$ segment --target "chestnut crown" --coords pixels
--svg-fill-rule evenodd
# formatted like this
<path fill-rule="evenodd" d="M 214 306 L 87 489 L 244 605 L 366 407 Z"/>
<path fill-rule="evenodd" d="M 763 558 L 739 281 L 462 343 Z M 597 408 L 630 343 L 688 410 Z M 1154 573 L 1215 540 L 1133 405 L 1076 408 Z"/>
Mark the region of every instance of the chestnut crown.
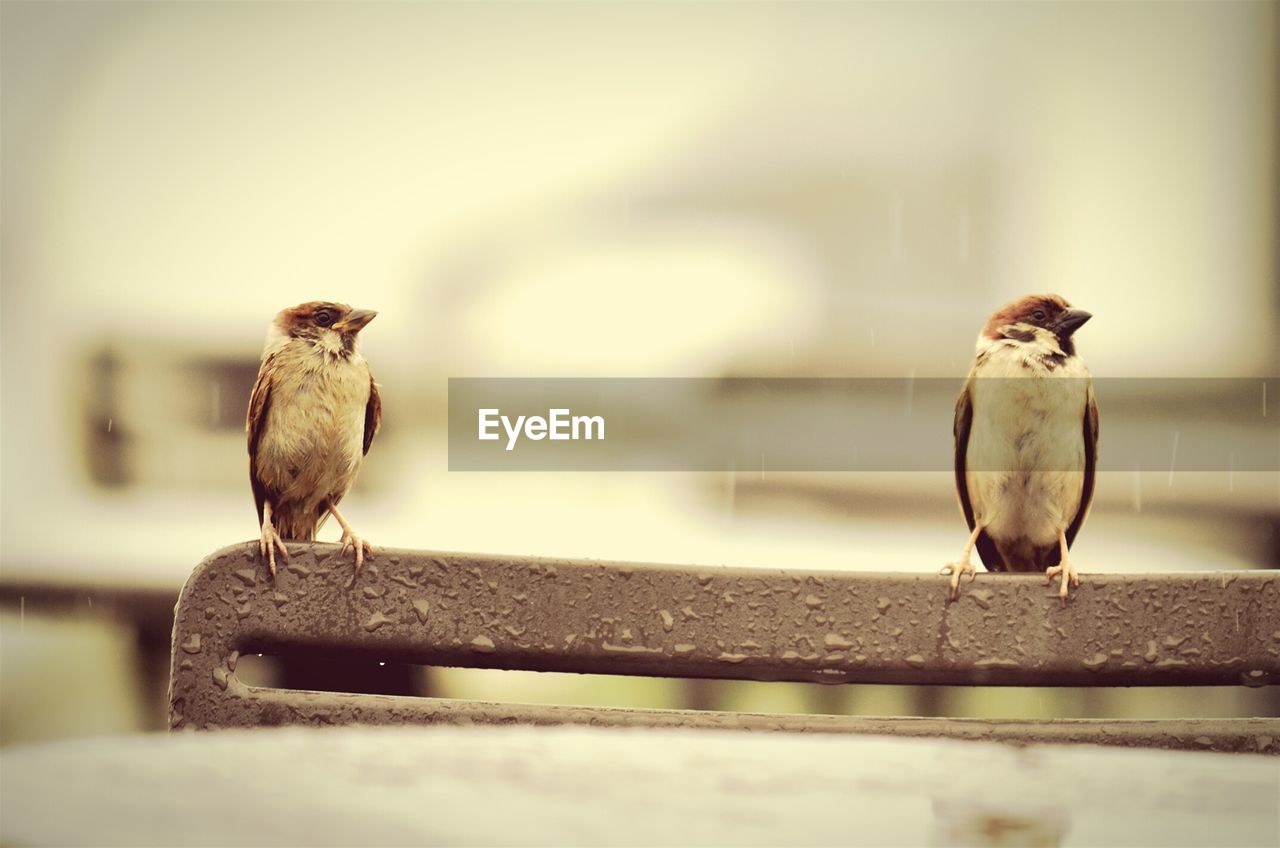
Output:
<path fill-rule="evenodd" d="M 292 338 L 320 339 L 327 333 L 336 333 L 346 337 L 353 337 L 377 315 L 376 311 L 355 309 L 346 304 L 322 301 L 311 301 L 282 311 L 276 316 L 275 325 L 282 334 Z"/>
<path fill-rule="evenodd" d="M 1092 314 L 1084 310 L 1074 308 L 1061 296 L 1054 294 L 1026 296 L 1005 306 L 993 313 L 983 330 L 985 336 L 992 339 L 1007 337 L 1006 328 L 1016 325 L 1027 325 L 1045 330 L 1053 334 L 1062 342 L 1066 343 L 1078 329 L 1091 318 Z"/>

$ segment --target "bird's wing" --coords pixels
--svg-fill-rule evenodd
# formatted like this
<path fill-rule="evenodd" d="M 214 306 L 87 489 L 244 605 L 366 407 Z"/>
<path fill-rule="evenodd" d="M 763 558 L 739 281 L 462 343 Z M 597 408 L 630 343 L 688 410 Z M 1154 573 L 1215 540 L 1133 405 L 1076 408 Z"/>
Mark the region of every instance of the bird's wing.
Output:
<path fill-rule="evenodd" d="M 378 388 L 371 375 L 370 380 L 370 393 L 365 412 L 365 422 L 363 438 L 363 453 L 367 455 L 373 439 L 380 428 L 381 416 L 381 403 Z"/>
<path fill-rule="evenodd" d="M 956 405 L 954 424 L 955 450 L 954 465 L 957 491 L 965 519 L 971 532 L 976 526 L 976 519 L 968 488 L 967 473 L 967 454 L 973 414 L 971 391 L 973 376 L 965 383 Z M 991 537 L 985 531 L 980 533 L 976 542 L 976 548 L 985 567 L 991 571 L 1003 571 L 1008 570 Z"/>
<path fill-rule="evenodd" d="M 270 404 L 270 390 L 273 354 L 264 360 L 252 390 L 246 420 L 246 428 L 250 478 L 260 525 L 263 517 L 263 504 L 267 497 L 265 487 L 256 472 L 256 462 L 258 447 Z"/>
<path fill-rule="evenodd" d="M 956 488 L 959 496 L 962 510 L 970 531 L 977 525 L 969 495 L 966 475 L 967 453 L 972 417 L 972 403 L 970 393 L 970 381 L 966 381 L 956 403 L 954 425 L 955 450 L 954 463 Z"/>
<path fill-rule="evenodd" d="M 1083 481 L 1079 507 L 1075 516 L 1065 532 L 1067 543 L 1071 544 L 1087 517 L 1094 494 L 1097 458 L 1098 432 L 1098 411 L 1093 387 L 1090 381 L 1087 391 L 1087 400 L 1083 423 L 1083 439 L 1085 454 Z"/>

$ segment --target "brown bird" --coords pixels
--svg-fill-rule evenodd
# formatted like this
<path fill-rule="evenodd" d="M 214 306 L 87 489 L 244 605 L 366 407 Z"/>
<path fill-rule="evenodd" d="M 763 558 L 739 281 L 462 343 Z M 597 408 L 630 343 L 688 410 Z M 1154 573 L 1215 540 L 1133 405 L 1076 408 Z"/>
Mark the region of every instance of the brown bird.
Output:
<path fill-rule="evenodd" d="M 342 527 L 342 552 L 353 549 L 357 574 L 372 545 L 358 536 L 336 507 L 352 485 L 380 425 L 381 400 L 367 363 L 357 350 L 357 335 L 378 313 L 335 303 L 316 301 L 280 311 L 270 326 L 257 378 L 251 394 L 246 424 L 251 482 L 261 529 L 260 551 L 275 578 L 277 548 L 285 560 L 289 556 L 283 540 L 311 540 L 330 513 Z"/>
<path fill-rule="evenodd" d="M 1026 296 L 994 312 L 979 335 L 975 361 L 957 402 L 954 421 L 956 483 L 962 509 L 971 533 L 960 560 L 943 567 L 942 574 L 950 574 L 950 598 L 958 597 L 961 574 L 976 574 L 970 558 L 974 546 L 989 571 L 1045 571 L 1047 584 L 1060 575 L 1059 595 L 1065 605 L 1070 586 L 1078 586 L 1079 576 L 1067 552 L 1088 515 L 1094 493 L 1098 432 L 1098 413 L 1089 370 L 1074 348 L 1073 334 L 1093 316 L 1056 295 Z"/>

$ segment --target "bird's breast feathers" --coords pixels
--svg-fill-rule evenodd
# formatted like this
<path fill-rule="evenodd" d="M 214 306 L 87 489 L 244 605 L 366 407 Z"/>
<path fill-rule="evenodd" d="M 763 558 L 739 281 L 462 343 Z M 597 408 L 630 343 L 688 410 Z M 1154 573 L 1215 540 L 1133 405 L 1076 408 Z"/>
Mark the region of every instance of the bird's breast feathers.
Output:
<path fill-rule="evenodd" d="M 256 465 L 263 482 L 272 489 L 314 493 L 318 496 L 346 492 L 359 468 L 362 459 L 366 408 L 370 398 L 371 380 L 368 365 L 358 354 L 347 357 L 333 357 L 308 345 L 287 345 L 276 351 L 270 386 L 271 402 L 262 429 Z"/>
<path fill-rule="evenodd" d="M 1079 509 L 1084 486 L 1085 450 L 1083 426 L 1090 389 L 1089 372 L 1081 359 L 1034 343 L 1000 340 L 981 348 L 968 384 L 972 417 L 965 461 L 968 492 L 977 521 L 988 527 L 992 538 L 1023 538 L 1042 545 L 1054 542 L 1059 528 L 1066 526 Z"/>

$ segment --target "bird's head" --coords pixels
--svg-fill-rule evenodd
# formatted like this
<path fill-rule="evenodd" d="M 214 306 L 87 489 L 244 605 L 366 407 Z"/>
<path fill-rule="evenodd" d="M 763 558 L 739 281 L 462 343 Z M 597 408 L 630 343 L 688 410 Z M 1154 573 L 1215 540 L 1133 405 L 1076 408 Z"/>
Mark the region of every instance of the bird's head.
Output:
<path fill-rule="evenodd" d="M 1057 346 L 1066 355 L 1074 354 L 1073 334 L 1093 316 L 1090 312 L 1074 308 L 1060 295 L 1028 295 L 996 310 L 989 319 L 982 333 L 983 340 L 1009 339 L 1021 343 L 1039 342 Z"/>
<path fill-rule="evenodd" d="M 268 341 L 269 348 L 273 338 L 281 341 L 302 340 L 333 355 L 348 356 L 355 350 L 356 336 L 378 313 L 370 310 L 354 309 L 350 305 L 321 301 L 313 301 L 282 310 L 273 321 Z"/>

